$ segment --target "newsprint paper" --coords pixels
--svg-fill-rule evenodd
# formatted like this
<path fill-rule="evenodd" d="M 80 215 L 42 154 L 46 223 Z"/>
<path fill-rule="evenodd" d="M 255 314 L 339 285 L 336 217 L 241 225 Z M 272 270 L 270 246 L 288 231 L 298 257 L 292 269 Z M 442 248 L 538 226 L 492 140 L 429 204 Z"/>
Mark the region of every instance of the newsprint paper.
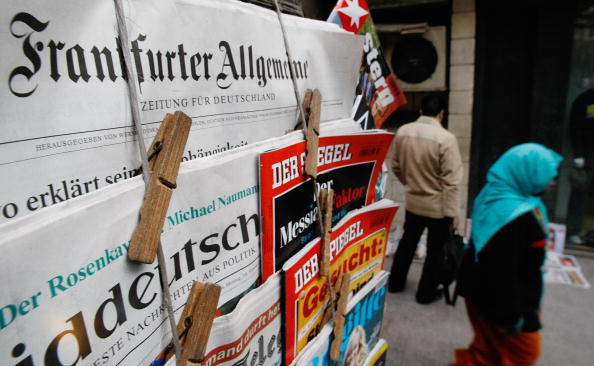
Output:
<path fill-rule="evenodd" d="M 219 317 L 214 320 L 205 353 L 204 360 L 200 366 L 249 366 L 253 365 L 266 366 L 279 366 L 282 362 L 281 307 L 281 289 L 280 272 L 270 278 L 262 285 L 241 299 L 233 313 Z M 167 366 L 176 366 L 174 357 L 167 364 Z M 152 366 L 161 365 L 161 360 L 156 360 Z"/>
<path fill-rule="evenodd" d="M 132 126 L 125 68 L 122 63 L 113 0 L 3 0 L 0 18 L 0 123 L 3 127 L 0 139 L 0 175 L 3 179 L 0 195 L 0 222 L 10 220 L 130 178 L 136 173 L 141 164 Z M 139 105 L 143 127 L 142 135 L 148 144 L 154 136 L 165 114 L 180 110 L 192 117 L 193 122 L 183 161 L 214 154 L 292 131 L 297 113 L 296 102 L 278 18 L 275 12 L 237 1 L 193 0 L 123 0 L 130 42 L 131 58 L 138 75 Z M 302 93 L 308 88 L 319 88 L 323 97 L 321 121 L 349 118 L 361 54 L 363 37 L 349 34 L 332 24 L 285 15 L 284 20 L 291 46 L 298 85 Z"/>
<path fill-rule="evenodd" d="M 130 238 L 137 221 L 145 188 L 140 176 L 4 224 L 0 226 L 0 276 L 4 284 L 0 287 L 0 364 L 70 365 L 78 362 L 85 365 L 147 365 L 171 339 L 163 308 L 157 263 L 139 264 L 128 261 L 126 257 Z M 283 137 L 260 142 L 207 158 L 182 163 L 161 236 L 167 267 L 174 310 L 179 317 L 194 281 L 218 283 L 223 288 L 218 305 L 226 305 L 252 288 L 260 276 L 258 185 L 258 156 L 261 152 L 303 140 L 302 132 L 294 132 Z M 359 127 L 351 120 L 323 124 L 321 133 L 351 132 Z"/>

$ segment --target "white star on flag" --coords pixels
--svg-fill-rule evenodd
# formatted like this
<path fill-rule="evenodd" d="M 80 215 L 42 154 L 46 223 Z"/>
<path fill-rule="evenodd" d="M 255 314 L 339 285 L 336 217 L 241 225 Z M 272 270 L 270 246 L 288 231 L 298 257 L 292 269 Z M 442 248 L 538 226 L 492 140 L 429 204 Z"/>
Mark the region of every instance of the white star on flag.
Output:
<path fill-rule="evenodd" d="M 346 15 L 351 18 L 351 22 L 350 26 L 353 26 L 354 23 L 357 28 L 359 28 L 359 22 L 361 17 L 362 17 L 369 13 L 364 9 L 359 6 L 359 0 L 346 0 L 347 6 L 339 9 L 338 11 Z"/>

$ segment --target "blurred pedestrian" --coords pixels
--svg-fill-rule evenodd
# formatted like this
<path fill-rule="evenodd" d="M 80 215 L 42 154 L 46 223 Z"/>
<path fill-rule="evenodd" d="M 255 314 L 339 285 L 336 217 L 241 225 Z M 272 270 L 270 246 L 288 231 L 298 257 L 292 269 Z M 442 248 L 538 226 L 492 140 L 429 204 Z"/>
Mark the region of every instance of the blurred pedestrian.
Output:
<path fill-rule="evenodd" d="M 572 105 L 569 122 L 569 129 L 573 154 L 573 165 L 569 174 L 569 179 L 571 187 L 571 191 L 566 219 L 568 243 L 576 245 L 584 244 L 582 237 L 583 226 L 588 202 L 594 187 L 594 145 L 591 140 L 594 135 L 594 88 L 589 88 L 577 96 Z"/>
<path fill-rule="evenodd" d="M 513 147 L 501 156 L 489 170 L 486 184 L 475 200 L 472 217 L 471 240 L 461 267 L 457 288 L 458 293 L 465 298 L 468 316 L 474 331 L 474 339 L 468 348 L 456 350 L 454 366 L 474 365 L 510 366 L 515 365 L 529 366 L 535 364 L 540 354 L 540 305 L 543 292 L 543 281 L 541 269 L 545 258 L 545 248 L 548 219 L 546 209 L 540 197 L 546 190 L 554 185 L 562 157 L 553 151 L 539 144 L 527 143 Z"/>
<path fill-rule="evenodd" d="M 443 293 L 438 290 L 439 273 L 443 263 L 445 242 L 449 237 L 452 223 L 456 228 L 460 205 L 459 188 L 462 178 L 462 164 L 456 137 L 442 126 L 445 110 L 443 101 L 438 95 L 430 94 L 421 101 L 421 115 L 415 122 L 407 124 L 398 129 L 395 139 L 395 155 L 392 168 L 395 174 L 405 187 L 406 195 L 406 206 L 404 232 L 397 249 L 392 266 L 389 284 L 389 292 L 399 292 L 404 290 L 407 276 L 418 242 L 424 230 L 428 228 L 427 253 L 416 295 L 416 301 L 423 304 L 429 304 L 439 299 Z"/>

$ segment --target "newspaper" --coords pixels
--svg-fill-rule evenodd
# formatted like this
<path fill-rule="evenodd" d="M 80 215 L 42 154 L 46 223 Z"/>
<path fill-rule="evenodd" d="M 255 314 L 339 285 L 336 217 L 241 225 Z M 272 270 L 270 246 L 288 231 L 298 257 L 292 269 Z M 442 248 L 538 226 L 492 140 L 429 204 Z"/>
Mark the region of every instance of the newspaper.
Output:
<path fill-rule="evenodd" d="M 330 279 L 334 283 L 341 272 L 351 273 L 350 293 L 356 293 L 379 272 L 383 269 L 386 250 L 387 238 L 392 220 L 399 206 L 388 200 L 382 200 L 374 204 L 350 213 L 333 228 L 330 247 L 331 252 Z M 329 295 L 326 281 L 319 276 L 321 242 L 316 238 L 282 266 L 285 276 L 285 325 L 286 329 L 285 344 L 285 363 L 290 364 L 295 357 L 319 332 L 323 326 L 323 313 Z"/>
<path fill-rule="evenodd" d="M 8 0 L 3 2 L 0 18 L 0 72 L 5 82 L 0 90 L 0 121 L 4 129 L 0 141 L 0 175 L 4 178 L 0 195 L 0 222 L 19 217 L 133 177 L 141 164 L 131 117 L 125 68 L 122 63 L 113 0 L 34 0 L 26 1 Z M 130 39 L 131 58 L 138 76 L 139 104 L 143 137 L 148 144 L 154 136 L 165 114 L 180 109 L 192 117 L 193 122 L 183 159 L 185 161 L 211 155 L 292 131 L 298 113 L 279 21 L 275 12 L 238 1 L 194 0 L 122 0 Z M 285 15 L 284 22 L 291 44 L 297 83 L 301 91 L 311 88 L 319 88 L 323 97 L 321 119 L 326 121 L 349 117 L 361 54 L 362 37 L 350 34 L 329 23 Z"/>
<path fill-rule="evenodd" d="M 544 281 L 548 283 L 554 283 L 570 285 L 576 287 L 585 289 L 590 288 L 590 284 L 583 274 L 580 266 L 575 256 L 558 254 L 555 250 L 547 250 L 546 260 L 544 267 Z"/>
<path fill-rule="evenodd" d="M 19 354 L 50 365 L 82 363 L 100 365 L 132 364 L 147 365 L 169 342 L 171 336 L 162 303 L 158 264 L 140 264 L 129 262 L 126 257 L 130 236 L 137 222 L 145 184 L 137 177 L 1 225 L 0 248 L 3 254 L 0 258 L 0 277 L 5 283 L 0 289 L 0 365 L 17 363 L 12 354 Z M 258 192 L 258 157 L 261 152 L 303 140 L 302 132 L 295 132 L 285 136 L 256 143 L 208 158 L 182 163 L 161 237 L 175 313 L 179 317 L 194 281 L 218 283 L 222 288 L 219 306 L 227 305 L 253 287 L 260 276 Z M 357 128 L 352 119 L 323 125 L 320 133 L 345 133 Z"/>
<path fill-rule="evenodd" d="M 564 268 L 566 274 L 569 281 L 569 284 L 575 287 L 587 289 L 591 287 L 589 283 L 579 268 Z"/>
<path fill-rule="evenodd" d="M 280 365 L 282 360 L 281 307 L 281 287 L 280 274 L 277 274 L 260 286 L 241 299 L 236 308 L 232 313 L 221 317 L 215 318 L 208 341 L 204 358 L 200 366 L 229 366 L 254 365 L 267 366 Z M 174 357 L 166 365 L 176 366 Z M 156 362 L 152 365 L 160 364 Z"/>
<path fill-rule="evenodd" d="M 280 365 L 282 357 L 281 326 L 281 293 L 280 274 L 272 277 L 257 289 L 241 300 L 234 312 L 226 316 L 215 319 L 205 354 L 202 366 L 229 365 L 239 365 L 238 361 L 243 360 L 243 365 L 256 364 L 265 366 Z"/>
<path fill-rule="evenodd" d="M 281 269 L 282 264 L 306 244 L 319 234 L 319 227 L 316 223 L 317 211 L 313 182 L 303 173 L 306 143 L 302 142 L 262 154 L 260 158 L 261 208 L 263 230 L 262 243 L 262 270 L 264 279 Z M 367 133 L 320 138 L 318 152 L 318 172 L 317 183 L 320 189 L 329 188 L 334 190 L 333 225 L 350 211 L 375 201 L 375 186 L 385 157 L 393 138 L 393 134 L 375 130 Z"/>

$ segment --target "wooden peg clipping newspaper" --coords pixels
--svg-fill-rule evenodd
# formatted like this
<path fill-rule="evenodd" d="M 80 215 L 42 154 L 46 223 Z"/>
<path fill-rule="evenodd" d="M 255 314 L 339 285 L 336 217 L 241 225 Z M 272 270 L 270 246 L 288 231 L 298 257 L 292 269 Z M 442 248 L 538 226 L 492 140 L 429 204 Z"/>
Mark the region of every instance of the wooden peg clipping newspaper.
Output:
<path fill-rule="evenodd" d="M 205 283 L 195 282 L 189 296 L 181 317 L 179 321 L 177 331 L 179 335 L 185 334 L 182 340 L 183 351 L 180 360 L 178 360 L 178 365 L 199 365 L 203 360 L 211 330 L 221 290 L 221 286 L 211 283 Z"/>
<path fill-rule="evenodd" d="M 308 89 L 305 94 L 303 102 L 303 109 L 307 123 L 306 139 L 307 141 L 307 152 L 305 166 L 305 171 L 308 176 L 317 177 L 317 157 L 319 136 L 321 109 L 321 94 L 318 89 L 312 90 Z M 301 116 L 295 129 L 303 128 L 303 116 Z"/>
<path fill-rule="evenodd" d="M 335 361 L 339 361 L 340 355 L 340 351 L 342 340 L 343 330 L 345 323 L 345 319 L 351 276 L 347 273 L 342 273 L 339 278 L 336 284 L 337 292 L 337 302 L 334 323 L 334 330 L 333 328 L 334 339 L 331 345 L 330 354 L 330 358 Z"/>
<path fill-rule="evenodd" d="M 323 231 L 321 236 L 322 240 L 322 254 L 320 270 L 320 275 L 329 278 L 330 272 L 330 246 L 332 227 L 333 201 L 333 189 L 328 190 L 323 189 L 320 194 L 320 205 L 323 213 L 323 217 L 322 227 Z"/>
<path fill-rule="evenodd" d="M 151 175 L 147 186 L 143 203 L 140 212 L 140 219 L 132 236 L 128 252 L 128 256 L 130 260 L 146 263 L 154 263 L 159 243 L 161 230 L 163 226 L 166 214 L 173 191 L 176 187 L 176 179 L 191 125 L 191 118 L 182 112 L 176 111 L 174 115 L 167 114 L 164 119 L 149 149 L 148 155 L 154 157 L 150 162 Z"/>
<path fill-rule="evenodd" d="M 302 109 L 305 115 L 306 116 L 304 116 L 300 114 L 297 123 L 295 127 L 295 130 L 299 130 L 303 129 L 303 123 L 305 118 L 305 121 L 309 120 L 309 113 L 310 115 L 309 107 L 311 103 L 311 100 L 313 93 L 312 89 L 307 89 L 305 93 L 304 98 L 302 104 Z"/>

